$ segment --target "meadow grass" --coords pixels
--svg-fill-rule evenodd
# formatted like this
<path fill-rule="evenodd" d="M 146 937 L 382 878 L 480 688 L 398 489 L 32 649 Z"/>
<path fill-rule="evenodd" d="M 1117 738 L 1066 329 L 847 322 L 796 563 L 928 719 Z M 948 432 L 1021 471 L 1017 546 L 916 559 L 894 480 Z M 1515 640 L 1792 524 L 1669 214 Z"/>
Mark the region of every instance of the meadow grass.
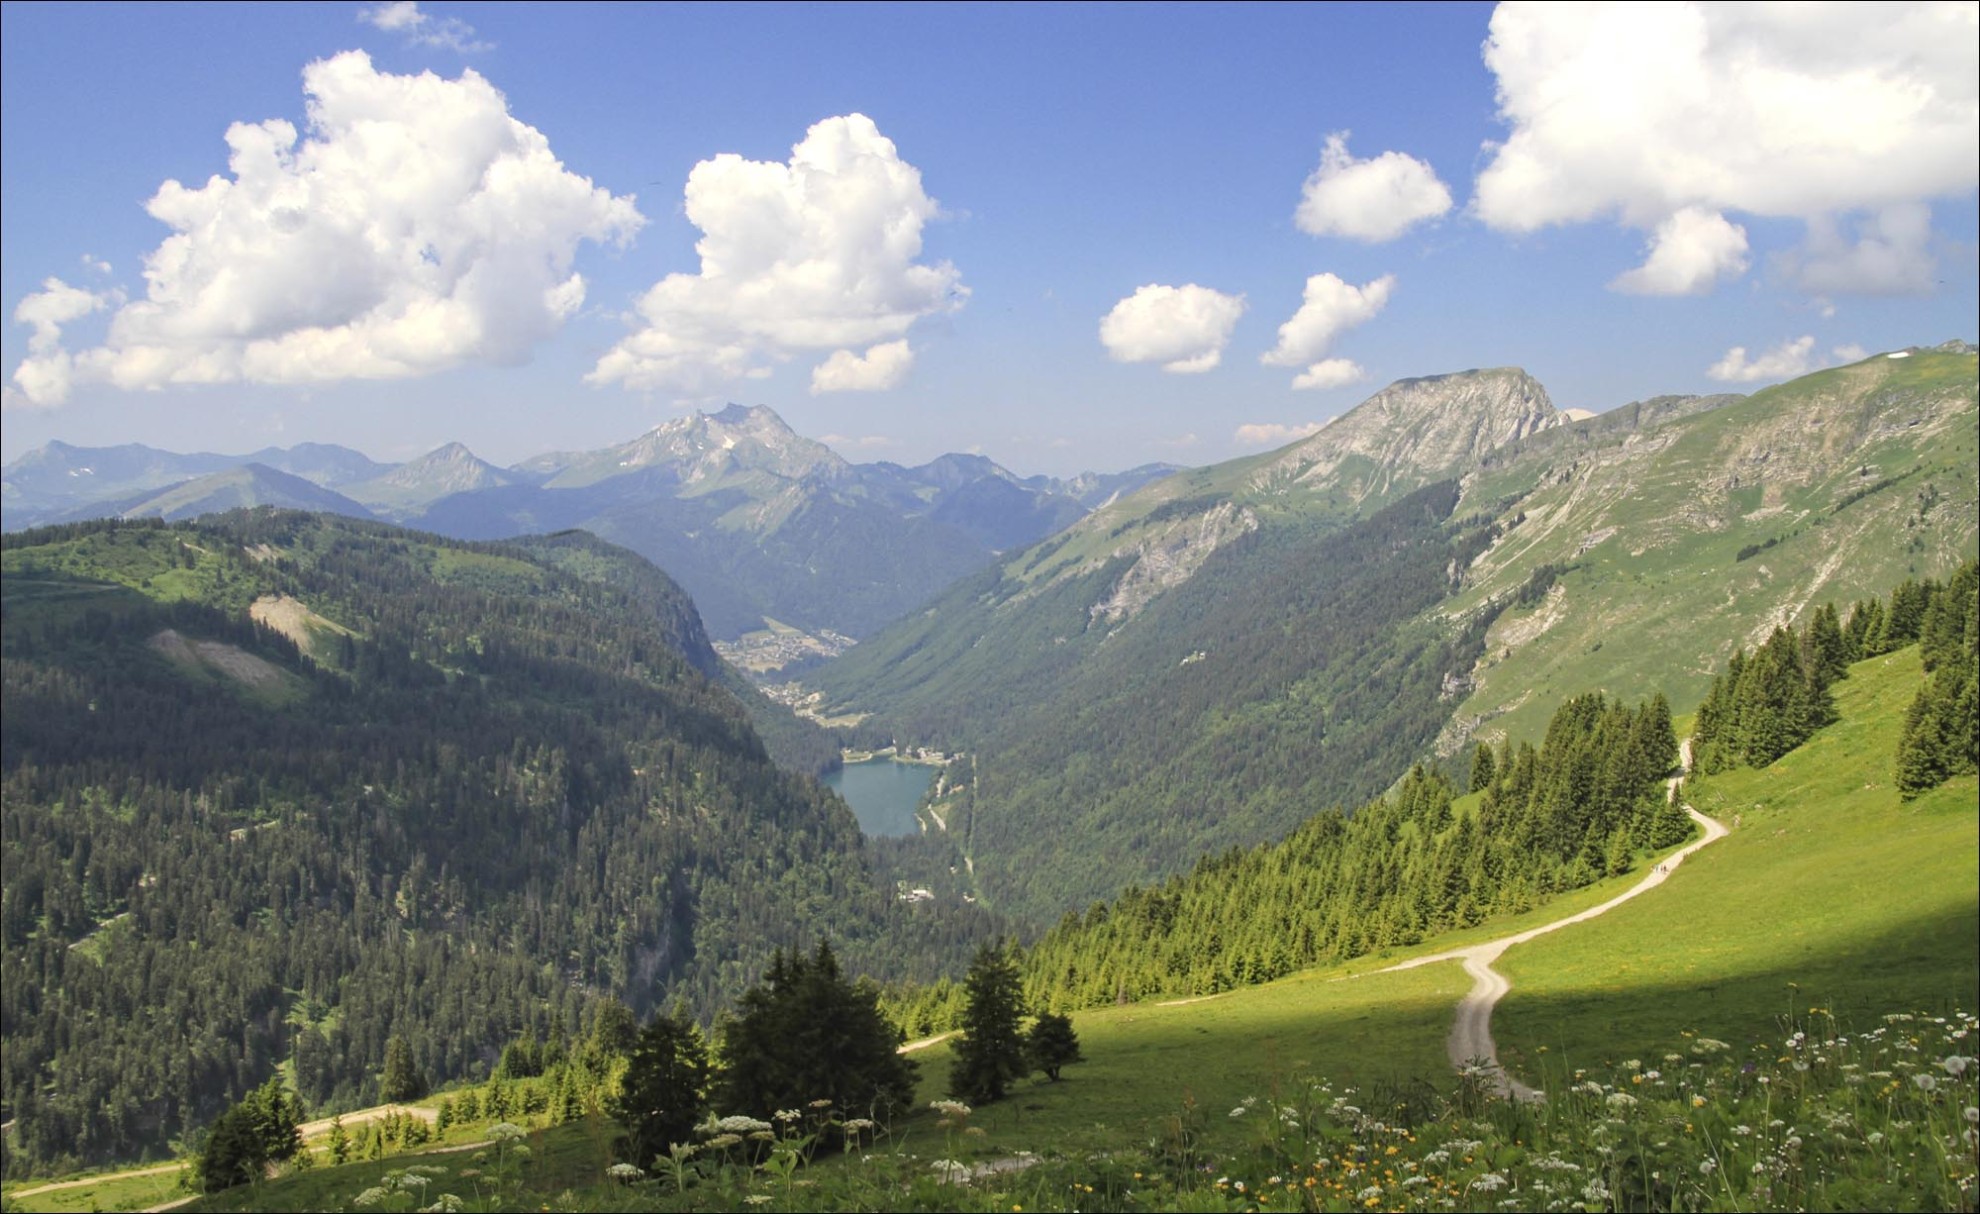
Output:
<path fill-rule="evenodd" d="M 1770 1037 L 1787 1014 L 1821 1006 L 1847 1023 L 1874 1023 L 1883 1013 L 1980 1007 L 1980 835 L 1975 822 L 1976 780 L 1966 776 L 1910 803 L 1900 801 L 1890 779 L 1898 729 L 1923 675 L 1915 648 L 1859 664 L 1835 690 L 1842 719 L 1767 769 L 1721 773 L 1685 789 L 1686 800 L 1735 829 L 1728 837 L 1694 855 L 1658 890 L 1591 922 L 1512 948 L 1496 966 L 1514 985 L 1493 1018 L 1501 1055 L 1516 1072 L 1538 1060 L 1543 1046 L 1581 1066 L 1631 1056 L 1690 1029 L 1740 1041 Z"/>
<path fill-rule="evenodd" d="M 1057 1084 L 1038 1076 L 1019 1083 L 1010 1098 L 976 1111 L 967 1156 L 972 1159 L 1026 1150 L 1045 1155 L 1107 1150 L 1125 1143 L 1144 1144 L 1187 1104 L 1222 1115 L 1244 1097 L 1274 1090 L 1301 1075 L 1325 1074 L 1364 1085 L 1403 1087 L 1420 1080 L 1442 1080 L 1447 1071 L 1444 1046 L 1454 1005 L 1470 983 L 1454 965 L 1342 980 L 1334 972 L 1310 971 L 1269 984 L 1182 1003 L 1144 1003 L 1077 1013 L 1073 1019 L 1087 1061 L 1067 1067 Z M 952 1053 L 948 1042 L 915 1053 L 921 1067 L 918 1098 L 924 1106 L 945 1096 Z M 928 1118 L 902 1126 L 903 1141 L 925 1144 L 942 1137 Z"/>

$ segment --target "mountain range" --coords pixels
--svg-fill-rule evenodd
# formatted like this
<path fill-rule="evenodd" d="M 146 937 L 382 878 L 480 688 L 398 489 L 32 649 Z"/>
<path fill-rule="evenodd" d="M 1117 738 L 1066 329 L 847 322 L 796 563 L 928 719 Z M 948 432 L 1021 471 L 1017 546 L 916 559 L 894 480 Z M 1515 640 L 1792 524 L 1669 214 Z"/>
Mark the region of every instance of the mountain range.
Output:
<path fill-rule="evenodd" d="M 1744 396 L 1660 397 L 1577 421 L 1556 410 L 1533 377 L 1512 369 L 1470 371 L 1394 383 L 1310 437 L 1275 452 L 1178 474 L 1099 509 L 1057 535 L 1004 557 L 804 679 L 824 716 L 856 719 L 864 746 L 897 741 L 970 755 L 967 804 L 948 816 L 957 849 L 992 904 L 1021 918 L 1048 919 L 1130 882 L 1156 880 L 1221 849 L 1279 837 L 1321 804 L 1350 804 L 1380 792 L 1425 755 L 1452 761 L 1474 741 L 1536 740 L 1562 699 L 1591 689 L 1638 699 L 1662 690 L 1680 712 L 1696 705 L 1729 655 L 1830 600 L 1845 606 L 1911 577 L 1940 576 L 1976 551 L 1980 425 L 1972 345 L 1884 353 Z"/>
<path fill-rule="evenodd" d="M 690 591 L 715 638 L 729 640 L 774 624 L 857 638 L 900 616 L 1002 552 L 1050 535 L 1118 495 L 1175 470 L 1166 464 L 1074 478 L 1019 477 L 984 457 L 951 453 L 919 467 L 849 463 L 823 444 L 797 434 L 770 408 L 733 406 L 673 420 L 629 442 L 597 451 L 550 453 L 499 469 L 455 442 L 402 465 L 382 465 L 345 448 L 312 443 L 233 457 L 204 453 L 180 455 L 137 445 L 89 449 L 53 442 L 16 460 L 3 470 L 6 528 L 99 517 L 186 519 L 244 506 L 265 505 L 395 521 L 456 538 L 488 539 L 580 528 L 629 547 L 668 569 Z"/>

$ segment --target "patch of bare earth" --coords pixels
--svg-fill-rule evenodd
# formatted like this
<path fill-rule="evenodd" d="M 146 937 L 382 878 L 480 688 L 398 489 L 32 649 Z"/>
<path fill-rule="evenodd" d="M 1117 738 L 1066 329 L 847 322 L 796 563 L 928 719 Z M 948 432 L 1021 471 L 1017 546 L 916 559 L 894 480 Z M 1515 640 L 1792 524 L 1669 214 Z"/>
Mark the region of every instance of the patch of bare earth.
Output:
<path fill-rule="evenodd" d="M 299 600 L 287 595 L 263 595 L 249 607 L 250 617 L 256 622 L 279 633 L 297 645 L 304 653 L 314 657 L 314 646 L 317 638 L 326 633 L 354 635 L 350 630 L 315 613 Z"/>
<path fill-rule="evenodd" d="M 190 665 L 210 667 L 248 687 L 260 688 L 277 686 L 283 682 L 284 676 L 280 668 L 235 646 L 215 641 L 190 641 L 172 629 L 165 629 L 148 640 L 149 647 L 174 661 Z"/>

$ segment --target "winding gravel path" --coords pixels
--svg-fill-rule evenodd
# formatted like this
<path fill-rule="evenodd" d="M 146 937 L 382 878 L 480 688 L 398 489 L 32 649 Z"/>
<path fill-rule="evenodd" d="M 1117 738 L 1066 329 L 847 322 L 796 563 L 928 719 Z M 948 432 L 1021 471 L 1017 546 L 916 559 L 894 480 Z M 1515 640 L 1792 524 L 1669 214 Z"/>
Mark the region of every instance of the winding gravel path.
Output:
<path fill-rule="evenodd" d="M 1544 1099 L 1544 1093 L 1512 1078 L 1501 1065 L 1490 1029 L 1490 1019 L 1494 1006 L 1511 988 L 1510 981 L 1491 966 L 1509 947 L 1596 917 L 1662 884 L 1686 857 L 1729 833 L 1724 825 L 1685 804 L 1686 814 L 1704 828 L 1706 834 L 1660 862 L 1639 883 L 1604 903 L 1550 923 L 1492 941 L 1414 959 L 1375 972 L 1392 972 L 1450 960 L 1460 960 L 1475 984 L 1460 1002 L 1446 1048 L 1452 1065 L 1460 1070 L 1477 1065 L 1499 1095 L 1518 1100 Z M 1681 750 L 1686 771 L 1690 767 L 1691 747 L 1688 739 Z M 1675 800 L 1681 776 L 1668 781 L 1668 795 Z"/>

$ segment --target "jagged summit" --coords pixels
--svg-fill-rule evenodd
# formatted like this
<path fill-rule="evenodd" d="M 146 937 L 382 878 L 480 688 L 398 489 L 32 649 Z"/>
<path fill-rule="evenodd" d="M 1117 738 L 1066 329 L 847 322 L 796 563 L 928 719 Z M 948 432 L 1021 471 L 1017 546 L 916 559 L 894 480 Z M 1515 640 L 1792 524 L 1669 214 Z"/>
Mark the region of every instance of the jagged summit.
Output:
<path fill-rule="evenodd" d="M 451 442 L 376 478 L 347 487 L 347 495 L 370 506 L 405 509 L 424 506 L 452 494 L 495 488 L 517 483 L 516 476 L 478 458 L 463 443 Z"/>
<path fill-rule="evenodd" d="M 851 465 L 825 445 L 794 432 L 771 407 L 731 404 L 714 413 L 697 412 L 667 421 L 628 443 L 580 456 L 545 483 L 552 488 L 577 487 L 643 469 L 660 468 L 672 473 L 684 484 L 708 484 L 734 472 L 759 471 L 792 481 L 822 474 L 835 479 L 849 471 Z"/>
<path fill-rule="evenodd" d="M 1358 497 L 1390 487 L 1393 481 L 1423 481 L 1470 463 L 1492 449 L 1567 422 L 1567 416 L 1554 407 L 1543 385 L 1521 368 L 1503 367 L 1397 380 L 1316 433 L 1294 445 L 1260 473 L 1260 483 L 1276 480 L 1310 482 L 1353 471 L 1348 464 L 1361 459 L 1372 465 L 1360 481 Z"/>

